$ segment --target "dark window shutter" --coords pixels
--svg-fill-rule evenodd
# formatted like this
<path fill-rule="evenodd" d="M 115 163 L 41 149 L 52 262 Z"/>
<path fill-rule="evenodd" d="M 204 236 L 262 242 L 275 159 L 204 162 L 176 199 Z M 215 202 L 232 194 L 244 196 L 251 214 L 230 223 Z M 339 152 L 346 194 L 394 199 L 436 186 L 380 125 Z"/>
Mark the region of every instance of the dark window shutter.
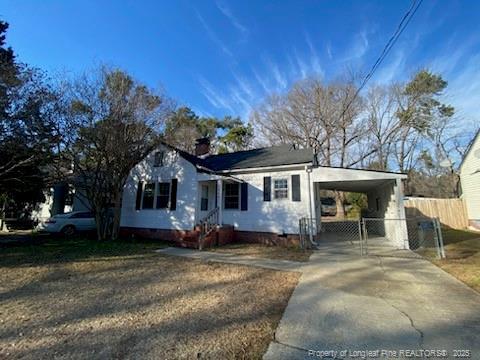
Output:
<path fill-rule="evenodd" d="M 241 211 L 247 211 L 248 209 L 248 183 L 241 183 Z"/>
<path fill-rule="evenodd" d="M 271 201 L 271 177 L 264 177 L 264 186 L 263 193 L 264 201 Z"/>
<path fill-rule="evenodd" d="M 138 182 L 138 185 L 136 197 L 136 204 L 135 208 L 136 210 L 140 210 L 141 206 L 142 195 L 143 187 L 143 182 L 139 181 L 141 182 Z"/>
<path fill-rule="evenodd" d="M 300 175 L 293 175 L 291 176 L 292 190 L 292 201 L 301 201 L 300 181 Z"/>
<path fill-rule="evenodd" d="M 170 210 L 176 210 L 177 192 L 177 188 L 178 180 L 174 178 L 174 179 L 171 180 L 171 184 L 170 203 Z"/>

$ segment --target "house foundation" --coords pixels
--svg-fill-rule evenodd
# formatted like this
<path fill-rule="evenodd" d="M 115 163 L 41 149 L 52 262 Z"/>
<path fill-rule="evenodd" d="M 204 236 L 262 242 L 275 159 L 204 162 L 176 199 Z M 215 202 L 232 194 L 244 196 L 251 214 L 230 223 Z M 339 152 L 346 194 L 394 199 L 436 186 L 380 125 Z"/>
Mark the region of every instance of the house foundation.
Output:
<path fill-rule="evenodd" d="M 300 240 L 298 234 L 280 234 L 264 232 L 240 231 L 236 230 L 232 225 L 223 225 L 208 235 L 204 240 L 204 248 L 216 246 L 220 246 L 236 242 L 264 244 L 264 245 L 290 247 L 299 246 Z M 146 239 L 166 241 L 171 242 L 177 246 L 189 248 L 198 248 L 198 244 L 200 233 L 199 229 L 189 230 L 155 229 L 126 227 L 122 227 L 119 234 L 123 237 L 136 237 Z"/>

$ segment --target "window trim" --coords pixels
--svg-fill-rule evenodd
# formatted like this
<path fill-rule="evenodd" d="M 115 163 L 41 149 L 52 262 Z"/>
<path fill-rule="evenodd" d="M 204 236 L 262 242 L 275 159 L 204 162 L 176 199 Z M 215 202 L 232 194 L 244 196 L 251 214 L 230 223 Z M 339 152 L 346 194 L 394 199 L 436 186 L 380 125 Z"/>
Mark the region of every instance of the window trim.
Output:
<path fill-rule="evenodd" d="M 277 178 L 272 178 L 272 187 L 273 199 L 276 200 L 288 200 L 289 198 L 289 191 L 290 187 L 288 177 L 275 177 Z M 282 188 L 278 189 L 275 188 L 275 183 L 278 181 L 285 181 L 286 185 L 286 188 Z M 284 189 L 286 190 L 286 194 L 285 197 L 277 197 L 277 190 L 282 190 Z"/>
<path fill-rule="evenodd" d="M 222 191 L 223 195 L 222 203 L 223 210 L 230 211 L 236 211 L 240 210 L 241 202 L 240 204 L 241 198 L 241 190 L 240 183 L 236 182 L 224 182 Z M 228 185 L 236 185 L 238 189 L 237 202 L 237 207 L 235 208 L 227 208 L 226 205 L 226 197 L 227 199 L 226 190 L 226 186 Z M 232 197 L 234 196 L 229 196 Z"/>

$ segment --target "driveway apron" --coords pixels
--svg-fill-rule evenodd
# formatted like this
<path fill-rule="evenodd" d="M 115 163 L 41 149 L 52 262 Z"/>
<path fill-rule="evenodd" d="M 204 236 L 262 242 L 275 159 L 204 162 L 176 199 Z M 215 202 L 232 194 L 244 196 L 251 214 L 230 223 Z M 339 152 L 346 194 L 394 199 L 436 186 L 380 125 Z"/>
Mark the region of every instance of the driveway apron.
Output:
<path fill-rule="evenodd" d="M 452 359 L 455 350 L 471 350 L 471 358 L 480 359 L 480 295 L 434 265 L 422 259 L 395 257 L 360 257 L 356 249 L 345 247 L 339 249 L 331 244 L 326 244 L 312 255 L 291 298 L 264 359 L 344 358 L 361 357 L 362 351 L 371 350 L 370 358 L 375 358 L 376 352 L 382 358 L 405 358 L 409 355 L 400 351 L 424 350 L 446 351 Z"/>

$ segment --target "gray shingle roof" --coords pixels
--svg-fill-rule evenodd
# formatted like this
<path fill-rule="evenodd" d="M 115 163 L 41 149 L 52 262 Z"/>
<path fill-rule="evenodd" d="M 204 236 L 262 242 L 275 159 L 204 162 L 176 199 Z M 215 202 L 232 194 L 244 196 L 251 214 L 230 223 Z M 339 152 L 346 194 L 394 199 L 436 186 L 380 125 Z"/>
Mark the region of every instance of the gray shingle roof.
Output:
<path fill-rule="evenodd" d="M 292 145 L 287 144 L 283 145 L 236 152 L 209 156 L 204 158 L 201 165 L 206 167 L 214 171 L 220 171 L 261 167 L 299 164 L 313 162 L 313 156 L 312 149 L 295 149 Z"/>

